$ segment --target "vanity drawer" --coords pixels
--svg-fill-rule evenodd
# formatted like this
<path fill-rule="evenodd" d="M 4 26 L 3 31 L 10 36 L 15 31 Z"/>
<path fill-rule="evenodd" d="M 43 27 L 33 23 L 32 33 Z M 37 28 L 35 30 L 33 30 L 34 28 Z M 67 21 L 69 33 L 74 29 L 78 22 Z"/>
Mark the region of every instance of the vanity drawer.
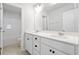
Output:
<path fill-rule="evenodd" d="M 33 50 L 36 49 L 39 53 L 40 51 L 40 44 L 36 42 L 34 43 L 33 44 Z"/>
<path fill-rule="evenodd" d="M 58 51 L 58 50 L 51 47 L 44 44 L 41 44 L 41 55 L 66 55 L 66 54 L 60 51 Z"/>
<path fill-rule="evenodd" d="M 33 39 L 33 41 L 37 41 L 40 42 L 40 37 L 38 36 L 34 36 Z"/>
<path fill-rule="evenodd" d="M 56 41 L 52 39 L 50 39 L 42 38 L 41 42 L 46 44 L 57 49 L 62 51 L 68 54 L 70 54 L 74 55 L 74 45 L 69 44 L 62 42 Z"/>

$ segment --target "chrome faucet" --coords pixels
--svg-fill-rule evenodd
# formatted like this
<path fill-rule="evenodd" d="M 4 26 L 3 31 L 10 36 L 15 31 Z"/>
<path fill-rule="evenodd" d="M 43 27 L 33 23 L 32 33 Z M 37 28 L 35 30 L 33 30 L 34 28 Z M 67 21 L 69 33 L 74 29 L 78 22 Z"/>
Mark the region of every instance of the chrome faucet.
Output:
<path fill-rule="evenodd" d="M 39 30 L 36 30 L 36 32 L 39 32 Z"/>

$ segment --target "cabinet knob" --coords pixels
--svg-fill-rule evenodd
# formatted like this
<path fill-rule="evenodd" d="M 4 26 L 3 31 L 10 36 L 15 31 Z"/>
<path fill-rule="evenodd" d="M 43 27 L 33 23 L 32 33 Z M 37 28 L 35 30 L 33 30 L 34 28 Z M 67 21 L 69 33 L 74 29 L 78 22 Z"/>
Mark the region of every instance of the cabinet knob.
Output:
<path fill-rule="evenodd" d="M 37 45 L 34 46 L 37 47 Z"/>
<path fill-rule="evenodd" d="M 29 40 L 29 38 L 26 39 Z"/>
<path fill-rule="evenodd" d="M 52 51 L 52 53 L 55 53 L 55 51 Z"/>
<path fill-rule="evenodd" d="M 37 40 L 37 38 L 34 39 Z"/>
<path fill-rule="evenodd" d="M 52 52 L 51 48 L 49 51 Z"/>

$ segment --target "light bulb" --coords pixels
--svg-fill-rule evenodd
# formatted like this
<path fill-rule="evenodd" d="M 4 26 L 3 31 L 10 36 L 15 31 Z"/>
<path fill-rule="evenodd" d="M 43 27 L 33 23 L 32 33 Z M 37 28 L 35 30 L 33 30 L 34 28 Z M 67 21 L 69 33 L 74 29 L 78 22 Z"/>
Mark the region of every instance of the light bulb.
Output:
<path fill-rule="evenodd" d="M 42 11 L 42 5 L 37 5 L 35 8 L 36 13 L 38 13 Z"/>

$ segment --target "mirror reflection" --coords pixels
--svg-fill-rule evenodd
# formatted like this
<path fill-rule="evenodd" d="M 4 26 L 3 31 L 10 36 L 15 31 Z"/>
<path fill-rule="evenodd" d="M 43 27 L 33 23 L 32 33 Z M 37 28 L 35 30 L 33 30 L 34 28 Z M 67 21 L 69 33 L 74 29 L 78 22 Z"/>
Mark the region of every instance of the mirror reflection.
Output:
<path fill-rule="evenodd" d="M 36 4 L 35 6 L 35 10 L 36 14 L 35 15 L 35 20 L 36 18 L 35 22 L 36 26 L 35 24 L 36 30 L 39 30 L 38 27 L 37 23 L 38 24 L 39 23 L 41 27 L 41 23 L 42 23 L 42 27 L 43 31 L 56 31 L 71 32 L 79 32 L 79 19 L 78 21 L 79 17 L 79 4 L 77 3 L 43 3 L 45 4 L 42 3 L 40 4 Z M 36 20 L 39 19 L 40 19 L 40 22 Z"/>

